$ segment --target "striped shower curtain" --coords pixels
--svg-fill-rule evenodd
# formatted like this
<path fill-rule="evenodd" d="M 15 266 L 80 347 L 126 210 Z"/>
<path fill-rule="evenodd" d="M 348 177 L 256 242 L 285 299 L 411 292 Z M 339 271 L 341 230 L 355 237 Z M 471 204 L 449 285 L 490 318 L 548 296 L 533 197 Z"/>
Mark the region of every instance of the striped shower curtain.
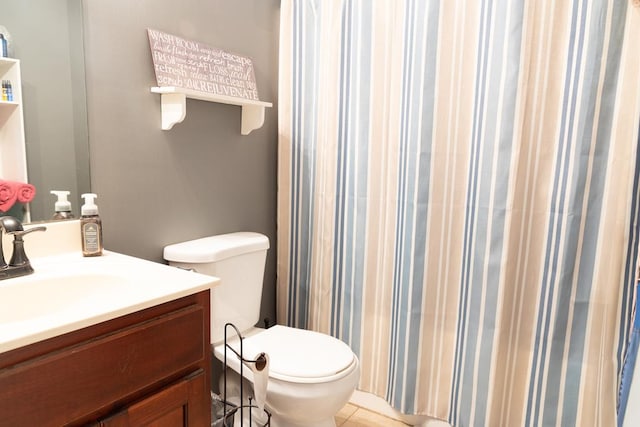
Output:
<path fill-rule="evenodd" d="M 278 322 L 329 333 L 347 342 L 361 359 L 362 373 L 359 389 L 381 396 L 401 412 L 442 418 L 455 426 L 613 426 L 621 360 L 629 328 L 637 238 L 638 127 L 640 110 L 640 8 L 631 0 L 281 0 L 278 240 Z"/>

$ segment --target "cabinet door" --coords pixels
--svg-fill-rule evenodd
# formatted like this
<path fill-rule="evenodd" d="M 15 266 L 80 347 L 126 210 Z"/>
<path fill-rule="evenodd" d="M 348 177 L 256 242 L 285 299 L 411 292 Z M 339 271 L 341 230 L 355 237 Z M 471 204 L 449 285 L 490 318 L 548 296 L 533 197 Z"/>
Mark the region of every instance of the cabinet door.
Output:
<path fill-rule="evenodd" d="M 208 407 L 210 403 L 209 390 L 206 390 L 205 371 L 199 370 L 193 374 L 134 404 L 106 419 L 100 422 L 100 426 L 107 427 L 127 427 L 131 426 L 160 427 L 169 427 L 188 426 L 193 427 L 210 426 L 210 411 Z"/>

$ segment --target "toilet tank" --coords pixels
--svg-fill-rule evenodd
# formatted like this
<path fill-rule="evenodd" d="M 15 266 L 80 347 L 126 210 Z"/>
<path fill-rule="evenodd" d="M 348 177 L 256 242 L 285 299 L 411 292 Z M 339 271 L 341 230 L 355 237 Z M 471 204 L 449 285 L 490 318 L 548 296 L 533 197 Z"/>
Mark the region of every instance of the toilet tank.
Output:
<path fill-rule="evenodd" d="M 220 284 L 211 290 L 211 344 L 218 344 L 224 340 L 224 325 L 229 322 L 234 324 L 242 333 L 257 324 L 259 320 L 266 254 L 269 247 L 268 238 L 262 234 L 250 232 L 237 232 L 227 234 L 212 236 L 166 246 L 163 256 L 172 266 L 195 270 L 199 273 L 214 276 L 220 279 Z M 230 337 L 234 336 L 233 330 L 229 329 L 228 333 Z"/>

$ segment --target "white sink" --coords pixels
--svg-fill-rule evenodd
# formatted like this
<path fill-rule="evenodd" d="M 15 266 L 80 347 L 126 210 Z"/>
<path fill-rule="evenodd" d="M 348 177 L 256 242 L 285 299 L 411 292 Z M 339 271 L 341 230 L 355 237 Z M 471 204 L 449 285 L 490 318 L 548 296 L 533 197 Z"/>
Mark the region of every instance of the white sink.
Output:
<path fill-rule="evenodd" d="M 35 272 L 29 275 L 0 281 L 0 353 L 75 330 L 209 289 L 219 280 L 215 278 L 112 252 L 106 250 L 103 256 L 85 258 L 78 252 L 39 257 L 31 260 Z"/>
<path fill-rule="evenodd" d="M 0 324 L 12 324 L 38 320 L 43 317 L 56 317 L 69 310 L 89 312 L 99 307 L 102 301 L 114 292 L 123 293 L 136 289 L 124 275 L 119 275 L 103 273 L 78 273 L 72 272 L 67 274 L 32 274 L 5 286 L 0 286 L 0 299 L 2 307 L 0 314 Z"/>

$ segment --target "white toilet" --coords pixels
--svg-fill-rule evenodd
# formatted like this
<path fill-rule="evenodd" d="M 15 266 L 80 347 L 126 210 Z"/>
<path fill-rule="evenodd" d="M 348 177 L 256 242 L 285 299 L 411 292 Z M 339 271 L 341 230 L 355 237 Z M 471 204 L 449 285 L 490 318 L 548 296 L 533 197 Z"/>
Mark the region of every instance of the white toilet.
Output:
<path fill-rule="evenodd" d="M 278 325 L 267 329 L 261 329 L 254 326 L 259 320 L 259 316 L 266 254 L 269 247 L 268 237 L 257 233 L 240 232 L 208 237 L 164 247 L 164 257 L 170 264 L 220 278 L 222 284 L 213 288 L 211 294 L 211 340 L 216 358 L 224 361 L 224 325 L 229 322 L 239 329 L 243 337 L 243 357 L 251 359 L 261 352 L 268 354 L 269 364 L 265 403 L 266 409 L 272 414 L 271 427 L 335 427 L 334 416 L 347 403 L 358 383 L 360 374 L 358 358 L 344 342 L 325 334 Z M 227 351 L 227 365 L 239 374 L 241 365 L 232 351 Z M 254 383 L 253 372 L 245 366 L 242 373 L 249 382 Z M 235 332 L 229 327 L 227 333 L 228 338 L 235 337 Z"/>

